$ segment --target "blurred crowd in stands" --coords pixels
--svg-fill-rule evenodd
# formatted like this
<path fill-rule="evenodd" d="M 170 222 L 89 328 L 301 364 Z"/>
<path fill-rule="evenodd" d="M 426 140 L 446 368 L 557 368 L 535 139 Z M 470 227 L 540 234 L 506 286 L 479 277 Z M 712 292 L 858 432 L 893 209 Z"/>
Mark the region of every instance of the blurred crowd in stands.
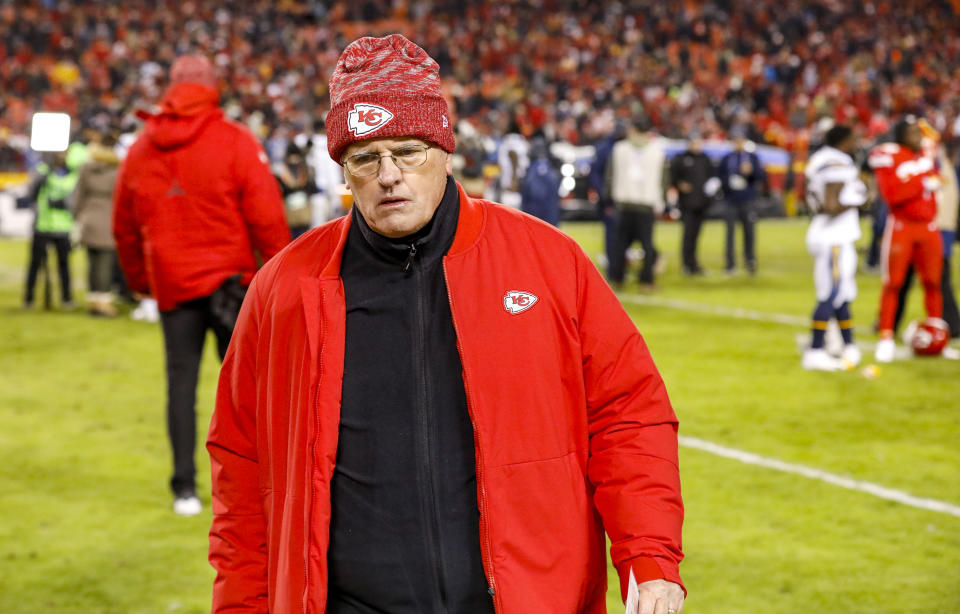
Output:
<path fill-rule="evenodd" d="M 276 162 L 283 158 L 294 135 L 306 132 L 327 112 L 327 80 L 344 45 L 357 36 L 398 31 L 419 42 L 439 63 L 455 113 L 478 135 L 498 140 L 509 132 L 578 144 L 595 142 L 611 132 L 617 120 L 645 114 L 662 136 L 684 138 L 694 132 L 706 138 L 724 138 L 733 125 L 748 126 L 752 141 L 780 146 L 802 157 L 819 118 L 855 123 L 867 139 L 885 132 L 891 120 L 906 111 L 922 114 L 948 139 L 960 132 L 960 0 L 927 0 L 844 2 L 833 0 L 718 0 L 699 2 L 548 0 L 488 2 L 473 0 L 370 0 L 353 2 L 164 0 L 93 1 L 5 0 L 0 9 L 0 170 L 24 170 L 29 119 L 35 110 L 69 112 L 81 126 L 103 130 L 112 125 L 130 131 L 136 128 L 135 110 L 152 106 L 165 89 L 167 69 L 178 54 L 200 51 L 215 60 L 226 114 L 250 126 Z"/>

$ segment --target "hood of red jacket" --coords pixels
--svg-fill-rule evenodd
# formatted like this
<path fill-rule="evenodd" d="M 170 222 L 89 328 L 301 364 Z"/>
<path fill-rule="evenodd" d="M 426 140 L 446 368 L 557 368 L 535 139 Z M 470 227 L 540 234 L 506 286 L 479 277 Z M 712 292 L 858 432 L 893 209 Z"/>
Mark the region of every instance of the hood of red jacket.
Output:
<path fill-rule="evenodd" d="M 209 121 L 222 115 L 222 111 L 218 107 L 219 95 L 216 89 L 193 83 L 182 83 L 173 86 L 165 93 L 160 103 L 160 111 L 155 114 L 143 113 L 139 114 L 145 121 L 145 134 L 154 145 L 161 149 L 171 149 L 180 147 L 193 141 Z"/>

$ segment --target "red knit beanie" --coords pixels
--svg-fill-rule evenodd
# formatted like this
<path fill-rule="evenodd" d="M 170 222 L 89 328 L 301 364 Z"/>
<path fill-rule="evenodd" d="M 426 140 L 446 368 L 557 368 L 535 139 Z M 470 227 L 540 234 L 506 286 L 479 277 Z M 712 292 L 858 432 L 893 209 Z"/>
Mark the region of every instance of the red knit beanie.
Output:
<path fill-rule="evenodd" d="M 173 86 L 182 83 L 192 83 L 202 85 L 216 89 L 217 83 L 212 65 L 206 57 L 201 55 L 185 55 L 177 58 L 173 64 L 170 71 L 170 85 Z"/>
<path fill-rule="evenodd" d="M 329 155 L 340 164 L 343 150 L 354 142 L 383 137 L 413 137 L 434 143 L 446 151 L 453 153 L 455 141 L 446 101 L 441 92 L 438 64 L 420 47 L 399 34 L 392 34 L 382 38 L 363 37 L 348 45 L 340 57 L 329 83 L 331 107 L 326 119 Z"/>

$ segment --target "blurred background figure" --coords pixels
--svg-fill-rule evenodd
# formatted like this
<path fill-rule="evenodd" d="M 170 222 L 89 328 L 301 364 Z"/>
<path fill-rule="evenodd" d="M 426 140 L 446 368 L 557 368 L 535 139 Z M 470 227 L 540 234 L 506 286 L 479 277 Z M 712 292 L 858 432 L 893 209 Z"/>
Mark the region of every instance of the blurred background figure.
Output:
<path fill-rule="evenodd" d="M 858 167 L 852 157 L 856 150 L 856 136 L 849 126 L 839 124 L 826 131 L 823 146 L 810 157 L 805 169 L 808 208 L 814 213 L 804 241 L 814 261 L 814 281 L 817 304 L 812 317 L 812 339 L 810 347 L 802 354 L 803 369 L 831 371 L 855 367 L 861 361 L 861 353 L 853 339 L 853 325 L 850 307 L 857 295 L 856 274 L 858 258 L 855 245 L 861 234 L 858 209 L 867 204 L 868 189 L 860 178 Z M 830 355 L 826 348 L 827 327 L 831 320 L 836 320 L 843 340 L 843 349 L 840 359 Z"/>
<path fill-rule="evenodd" d="M 35 174 L 25 199 L 35 210 L 30 256 L 25 285 L 24 306 L 31 309 L 34 305 L 36 284 L 41 268 L 45 275 L 44 283 L 46 292 L 45 299 L 48 307 L 52 298 L 50 294 L 51 281 L 48 263 L 48 248 L 53 247 L 56 254 L 61 296 L 61 308 L 68 310 L 73 308 L 69 255 L 71 250 L 70 235 L 74 221 L 72 212 L 73 196 L 78 181 L 78 170 L 86 158 L 86 147 L 75 142 L 66 151 L 48 154 L 48 162 L 40 162 L 35 169 Z"/>
<path fill-rule="evenodd" d="M 755 225 L 758 217 L 755 202 L 758 187 L 762 186 L 766 180 L 765 172 L 755 151 L 755 145 L 747 139 L 747 127 L 737 124 L 730 131 L 730 136 L 734 142 L 734 150 L 723 157 L 718 165 L 718 170 L 724 192 L 726 232 L 725 249 L 725 272 L 732 275 L 736 270 L 735 245 L 736 224 L 739 220 L 742 227 L 743 236 L 744 266 L 749 274 L 755 274 L 757 267 L 755 251 Z"/>
<path fill-rule="evenodd" d="M 604 233 L 604 255 L 602 259 L 601 267 L 609 272 L 609 267 L 615 256 L 616 242 L 616 225 L 617 215 L 615 206 L 611 197 L 608 176 L 609 161 L 614 145 L 626 136 L 626 126 L 621 122 L 616 122 L 610 132 L 600 137 L 596 143 L 588 177 L 589 192 L 591 199 L 595 200 L 597 211 L 597 215 L 603 225 Z"/>
<path fill-rule="evenodd" d="M 655 268 L 659 254 L 654 245 L 654 226 L 656 218 L 665 208 L 664 189 L 665 153 L 659 138 L 649 132 L 651 124 L 644 116 L 634 120 L 627 130 L 626 138 L 617 142 L 612 149 L 608 172 L 611 197 L 617 211 L 616 247 L 609 268 L 610 281 L 616 287 L 622 287 L 626 271 L 626 254 L 634 241 L 640 241 L 643 251 L 643 263 L 638 277 L 642 288 L 653 289 Z"/>
<path fill-rule="evenodd" d="M 316 119 L 312 125 L 312 131 L 303 132 L 295 137 L 294 142 L 302 151 L 314 178 L 316 190 L 310 198 L 312 214 L 311 226 L 314 227 L 345 214 L 341 200 L 340 189 L 344 184 L 342 168 L 330 158 L 327 152 L 327 137 L 324 119 Z"/>
<path fill-rule="evenodd" d="M 483 141 L 483 137 L 474 126 L 465 120 L 458 123 L 457 128 L 458 132 L 454 170 L 456 178 L 461 184 L 468 195 L 474 198 L 485 198 L 487 184 L 484 172 L 487 153 Z M 514 204 L 519 208 L 519 200 Z"/>
<path fill-rule="evenodd" d="M 531 146 L 521 132 L 518 124 L 515 119 L 511 119 L 510 123 L 500 143 L 497 154 L 498 165 L 500 170 L 500 203 L 515 208 L 520 208 L 520 199 L 521 183 L 526 175 L 531 156 Z"/>
<path fill-rule="evenodd" d="M 294 143 L 290 143 L 281 162 L 275 164 L 274 173 L 280 185 L 286 216 L 292 239 L 297 238 L 312 227 L 313 212 L 311 205 L 311 199 L 318 191 L 313 173 L 302 152 Z"/>
<path fill-rule="evenodd" d="M 683 226 L 682 249 L 681 247 L 683 273 L 687 275 L 703 275 L 705 270 L 700 266 L 697 254 L 697 245 L 702 225 L 709 207 L 719 188 L 719 182 L 711 159 L 703 152 L 703 142 L 699 133 L 691 133 L 687 150 L 674 157 L 670 167 L 670 180 L 678 195 L 678 205 Z"/>
<path fill-rule="evenodd" d="M 131 290 L 155 297 L 160 314 L 166 355 L 168 431 L 173 455 L 173 474 L 170 480 L 175 514 L 197 515 L 202 506 L 196 491 L 195 461 L 196 425 L 195 398 L 202 352 L 208 329 L 214 332 L 220 357 L 224 356 L 245 291 L 260 263 L 270 259 L 291 239 L 277 182 L 271 174 L 266 153 L 248 128 L 226 119 L 218 107 L 219 95 L 212 65 L 203 55 L 179 56 L 170 69 L 170 81 L 157 114 L 142 113 L 145 129 L 130 149 L 120 171 L 115 190 L 114 231 L 118 254 Z"/>
<path fill-rule="evenodd" d="M 949 154 L 946 146 L 940 144 L 937 148 L 937 167 L 943 184 L 936 193 L 937 213 L 935 221 L 943 242 L 943 266 L 941 274 L 941 291 L 943 303 L 943 319 L 947 324 L 951 338 L 960 338 L 960 314 L 952 281 L 952 257 L 953 245 L 957 239 L 958 214 L 960 195 L 955 161 L 957 149 L 955 144 Z M 898 301 L 894 324 L 894 332 L 899 331 L 910 290 L 915 274 L 915 266 L 910 266 L 898 295 Z"/>
<path fill-rule="evenodd" d="M 116 261 L 116 251 L 112 231 L 113 194 L 119 165 L 119 158 L 115 151 L 116 137 L 109 131 L 97 137 L 88 145 L 89 160 L 80 168 L 75 194 L 75 224 L 74 233 L 77 243 L 86 249 L 88 268 L 88 286 L 86 298 L 88 311 L 93 315 L 113 317 L 117 312 L 112 291 Z"/>
<path fill-rule="evenodd" d="M 561 175 L 554 165 L 549 152 L 549 148 L 544 138 L 534 138 L 530 148 L 530 163 L 522 180 L 521 199 L 521 210 L 555 226 L 559 225 L 560 217 L 559 191 L 561 182 Z"/>
<path fill-rule="evenodd" d="M 880 338 L 875 351 L 875 359 L 879 362 L 891 362 L 895 355 L 894 327 L 899 293 L 911 265 L 915 266 L 924 286 L 925 309 L 929 320 L 940 320 L 943 313 L 943 299 L 941 291 L 941 280 L 943 261 L 942 237 L 934 222 L 937 215 L 937 202 L 935 194 L 944 186 L 932 155 L 924 150 L 924 135 L 917 117 L 909 114 L 902 117 L 894 127 L 894 142 L 881 144 L 870 152 L 869 162 L 875 174 L 878 188 L 890 208 L 884 236 L 883 251 L 884 282 L 881 293 L 878 330 Z"/>

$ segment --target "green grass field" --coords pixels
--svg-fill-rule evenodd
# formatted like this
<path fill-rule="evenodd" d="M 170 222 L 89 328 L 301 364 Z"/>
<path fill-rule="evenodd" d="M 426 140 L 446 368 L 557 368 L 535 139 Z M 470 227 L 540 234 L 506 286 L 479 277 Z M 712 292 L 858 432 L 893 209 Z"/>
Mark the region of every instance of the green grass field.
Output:
<path fill-rule="evenodd" d="M 121 318 L 103 321 L 78 312 L 22 311 L 20 304 L 27 247 L 23 241 L 2 240 L 0 248 L 0 614 L 208 612 L 213 574 L 205 559 L 209 521 L 209 465 L 202 449 L 198 455 L 205 514 L 189 520 L 172 515 L 166 484 L 169 460 L 165 434 L 163 360 L 159 327 Z M 813 308 L 810 261 L 803 248 L 803 221 L 763 221 L 758 228 L 760 272 L 755 278 L 720 276 L 722 228 L 717 222 L 706 225 L 701 248 L 703 262 L 715 275 L 701 279 L 685 279 L 678 273 L 679 225 L 659 224 L 656 241 L 670 262 L 656 293 L 634 301 L 638 288 L 629 285 L 623 295 L 663 374 L 681 423 L 681 434 L 960 506 L 960 362 L 937 359 L 900 361 L 884 367 L 877 378 L 867 379 L 858 372 L 812 373 L 800 370 L 798 340 L 806 326 L 747 319 L 726 313 L 735 307 L 805 319 Z M 681 469 L 687 513 L 684 535 L 686 559 L 680 567 L 689 591 L 685 614 L 960 613 L 960 517 L 905 505 L 819 481 L 681 447 Z M 853 308 L 861 344 L 873 343 L 870 326 L 877 313 L 879 278 L 860 274 L 860 295 Z M 208 343 L 198 399 L 202 439 L 212 409 L 218 366 L 212 343 Z M 591 256 L 601 252 L 598 224 L 566 225 Z M 610 612 L 622 612 L 618 588 L 611 571 Z M 920 293 L 914 290 L 908 313 L 913 318 L 921 316 Z M 75 279 L 82 279 L 83 255 L 73 255 Z M 691 311 L 690 304 L 719 309 L 721 313 Z"/>

